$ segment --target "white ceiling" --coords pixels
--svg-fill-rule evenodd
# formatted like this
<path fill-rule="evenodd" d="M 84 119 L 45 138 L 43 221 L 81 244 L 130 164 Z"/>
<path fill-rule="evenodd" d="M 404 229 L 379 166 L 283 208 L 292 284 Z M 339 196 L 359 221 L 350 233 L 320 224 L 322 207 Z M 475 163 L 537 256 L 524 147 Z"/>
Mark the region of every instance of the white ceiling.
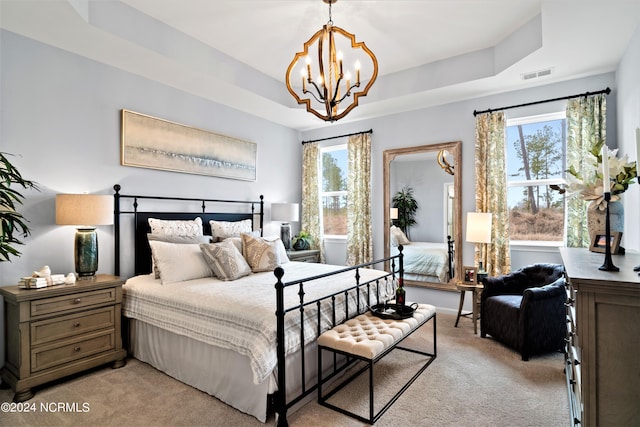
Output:
<path fill-rule="evenodd" d="M 332 8 L 333 23 L 354 34 L 374 52 L 379 62 L 380 73 L 368 96 L 360 99 L 360 106 L 339 122 L 362 119 L 607 72 L 615 70 L 633 32 L 640 22 L 640 0 L 339 0 Z M 286 90 L 284 78 L 287 67 L 304 42 L 328 21 L 328 5 L 319 0 L 0 0 L 0 25 L 7 30 L 206 98 L 292 128 L 304 130 L 328 125 L 298 106 Z M 521 79 L 522 74 L 552 68 L 552 75 L 527 81 Z"/>

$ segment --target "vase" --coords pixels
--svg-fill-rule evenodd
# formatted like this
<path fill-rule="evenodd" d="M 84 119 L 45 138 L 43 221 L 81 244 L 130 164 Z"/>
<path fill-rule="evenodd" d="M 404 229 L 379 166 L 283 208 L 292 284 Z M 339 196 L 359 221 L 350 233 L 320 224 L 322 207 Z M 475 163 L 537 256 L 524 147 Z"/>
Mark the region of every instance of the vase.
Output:
<path fill-rule="evenodd" d="M 598 234 L 605 235 L 606 219 L 606 210 L 592 209 L 588 209 L 587 214 L 587 224 L 590 240 L 590 242 L 593 242 L 594 235 Z M 619 201 L 609 202 L 609 208 L 610 230 L 612 232 L 623 232 L 624 226 L 624 211 L 623 204 Z"/>

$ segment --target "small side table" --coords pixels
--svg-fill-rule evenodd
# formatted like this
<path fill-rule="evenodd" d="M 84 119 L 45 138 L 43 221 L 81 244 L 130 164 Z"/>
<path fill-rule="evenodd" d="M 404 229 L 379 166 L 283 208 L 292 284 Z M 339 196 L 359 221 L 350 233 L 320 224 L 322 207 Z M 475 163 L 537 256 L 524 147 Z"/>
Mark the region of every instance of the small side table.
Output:
<path fill-rule="evenodd" d="M 479 317 L 479 299 L 480 293 L 484 286 L 481 284 L 466 282 L 457 282 L 456 287 L 460 292 L 460 298 L 459 307 L 455 324 L 454 326 L 457 327 L 461 316 L 472 317 L 474 329 L 474 334 L 477 334 L 477 321 Z M 462 312 L 466 291 L 472 292 L 472 311 L 469 313 L 462 313 Z"/>
<path fill-rule="evenodd" d="M 312 249 L 308 250 L 291 250 L 287 251 L 287 255 L 290 261 L 306 262 L 315 263 L 320 263 L 320 250 L 316 249 Z"/>

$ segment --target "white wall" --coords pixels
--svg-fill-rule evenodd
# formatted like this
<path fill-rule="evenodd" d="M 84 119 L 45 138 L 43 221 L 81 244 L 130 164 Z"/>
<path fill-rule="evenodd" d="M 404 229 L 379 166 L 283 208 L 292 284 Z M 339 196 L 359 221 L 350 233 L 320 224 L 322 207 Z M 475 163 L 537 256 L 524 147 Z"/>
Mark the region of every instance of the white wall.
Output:
<path fill-rule="evenodd" d="M 640 127 L 640 25 L 636 30 L 619 65 L 616 75 L 616 83 L 618 88 L 617 105 L 618 114 L 617 118 L 618 132 L 618 144 L 622 154 L 628 154 L 630 159 L 636 161 L 640 159 L 640 142 L 636 141 L 636 129 Z M 640 207 L 640 185 L 635 184 L 625 192 L 622 199 L 625 207 L 625 221 L 623 239 L 623 245 L 628 249 L 640 250 L 640 221 L 639 217 Z"/>

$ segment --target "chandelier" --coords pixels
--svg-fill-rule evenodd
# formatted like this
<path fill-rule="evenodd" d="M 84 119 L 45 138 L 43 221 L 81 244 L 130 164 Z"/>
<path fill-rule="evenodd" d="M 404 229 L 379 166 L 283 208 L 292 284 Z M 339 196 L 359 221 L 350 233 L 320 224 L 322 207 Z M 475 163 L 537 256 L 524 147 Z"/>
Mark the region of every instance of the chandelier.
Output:
<path fill-rule="evenodd" d="M 355 35 L 333 25 L 330 6 L 338 0 L 323 0 L 329 7 L 329 21 L 304 44 L 302 52 L 298 52 L 289 66 L 286 75 L 286 87 L 299 104 L 306 104 L 306 110 L 323 120 L 332 122 L 342 118 L 358 105 L 358 98 L 366 95 L 376 79 L 378 72 L 377 58 L 367 47 L 364 42 L 356 42 Z M 317 51 L 317 57 L 313 57 L 313 51 Z M 369 78 L 361 81 L 361 75 Z M 294 82 L 301 82 L 299 86 L 294 86 Z M 365 89 L 360 89 L 366 80 Z M 355 73 L 355 78 L 351 73 L 352 69 Z"/>

